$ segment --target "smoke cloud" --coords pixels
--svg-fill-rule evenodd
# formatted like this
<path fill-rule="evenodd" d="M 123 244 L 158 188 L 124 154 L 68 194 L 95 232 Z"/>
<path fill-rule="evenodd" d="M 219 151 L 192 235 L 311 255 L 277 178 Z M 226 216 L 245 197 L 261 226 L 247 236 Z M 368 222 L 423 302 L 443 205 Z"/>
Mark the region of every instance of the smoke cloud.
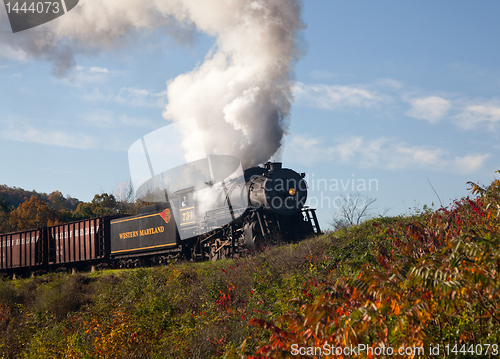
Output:
<path fill-rule="evenodd" d="M 22 54 L 27 58 L 43 58 L 53 63 L 55 75 L 62 76 L 76 63 L 75 54 L 110 50 L 118 46 L 126 46 L 133 37 L 146 31 L 161 31 L 180 42 L 190 41 L 195 31 L 201 31 L 215 38 L 215 45 L 202 63 L 190 72 L 181 75 L 167 82 L 168 103 L 163 113 L 164 118 L 175 122 L 194 117 L 197 119 L 207 154 L 226 154 L 238 157 L 245 168 L 267 161 L 280 147 L 285 134 L 292 100 L 292 86 L 294 67 L 301 55 L 300 32 L 304 27 L 301 17 L 302 0 L 148 0 L 82 0 L 72 11 L 56 20 L 36 28 L 15 34 L 11 34 L 5 11 L 0 10 L 0 46 L 15 54 Z"/>

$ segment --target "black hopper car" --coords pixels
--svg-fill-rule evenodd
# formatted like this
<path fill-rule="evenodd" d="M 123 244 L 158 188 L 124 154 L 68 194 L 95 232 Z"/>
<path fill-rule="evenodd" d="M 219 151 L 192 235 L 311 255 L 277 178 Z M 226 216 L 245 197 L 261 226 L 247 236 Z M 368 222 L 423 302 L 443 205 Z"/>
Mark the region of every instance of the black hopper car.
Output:
<path fill-rule="evenodd" d="M 97 266 L 127 267 L 164 263 L 175 259 L 198 260 L 211 260 L 241 256 L 270 244 L 296 241 L 312 234 L 321 233 L 314 209 L 306 207 L 307 187 L 303 174 L 282 167 L 278 161 L 244 171 L 244 181 L 223 181 L 219 191 L 213 191 L 220 198 L 210 202 L 210 208 L 203 208 L 195 188 L 188 188 L 168 194 L 168 200 L 141 209 L 139 215 L 124 217 L 99 217 L 76 222 L 0 235 L 0 271 L 4 273 L 30 273 L 63 269 L 86 269 Z"/>

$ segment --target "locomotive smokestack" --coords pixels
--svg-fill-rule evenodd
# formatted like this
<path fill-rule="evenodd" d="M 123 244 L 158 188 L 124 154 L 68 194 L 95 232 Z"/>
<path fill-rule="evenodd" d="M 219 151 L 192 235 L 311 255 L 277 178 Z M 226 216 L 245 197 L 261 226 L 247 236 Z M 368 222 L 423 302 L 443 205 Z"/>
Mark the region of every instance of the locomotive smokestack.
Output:
<path fill-rule="evenodd" d="M 270 172 L 273 172 L 277 170 L 281 170 L 282 168 L 282 163 L 280 162 L 269 162 L 269 168 Z"/>

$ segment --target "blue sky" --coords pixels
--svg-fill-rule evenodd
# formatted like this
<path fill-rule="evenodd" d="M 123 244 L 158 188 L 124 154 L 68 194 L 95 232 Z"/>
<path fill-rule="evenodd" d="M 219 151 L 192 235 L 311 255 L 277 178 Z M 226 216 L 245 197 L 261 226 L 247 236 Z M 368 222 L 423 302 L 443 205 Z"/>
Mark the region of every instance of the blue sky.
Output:
<path fill-rule="evenodd" d="M 323 227 L 327 227 L 335 208 L 334 199 L 346 192 L 352 193 L 352 180 L 364 196 L 377 198 L 375 214 L 390 208 L 388 214 L 409 213 L 409 207 L 440 204 L 430 182 L 445 205 L 467 194 L 467 180 L 488 184 L 499 168 L 500 78 L 498 39 L 500 7 L 499 2 L 433 1 L 406 2 L 392 1 L 315 1 L 304 1 L 302 18 L 307 27 L 299 34 L 303 55 L 295 66 L 294 101 L 290 113 L 285 146 L 281 158 L 286 166 L 308 174 L 311 205 L 316 205 Z M 5 9 L 1 7 L 0 68 L 0 183 L 42 192 L 60 191 L 84 201 L 90 201 L 96 193 L 115 191 L 129 176 L 127 149 L 140 137 L 168 123 L 161 115 L 167 103 L 167 84 L 179 75 L 190 71 L 202 63 L 214 44 L 214 37 L 200 32 L 187 34 L 189 41 L 174 40 L 160 29 L 140 33 L 122 45 L 75 55 L 76 64 L 64 77 L 53 75 L 53 65 L 42 56 L 32 57 L 10 45 L 17 34 L 6 33 Z M 45 32 L 44 25 L 27 31 Z"/>

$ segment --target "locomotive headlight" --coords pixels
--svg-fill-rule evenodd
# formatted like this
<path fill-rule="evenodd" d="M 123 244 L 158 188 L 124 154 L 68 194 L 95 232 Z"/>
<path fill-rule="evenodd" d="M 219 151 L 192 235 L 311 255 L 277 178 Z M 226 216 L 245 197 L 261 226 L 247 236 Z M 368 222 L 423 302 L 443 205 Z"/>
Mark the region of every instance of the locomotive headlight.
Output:
<path fill-rule="evenodd" d="M 288 193 L 292 196 L 296 194 L 296 190 L 294 188 L 290 188 L 292 189 L 289 189 Z"/>

